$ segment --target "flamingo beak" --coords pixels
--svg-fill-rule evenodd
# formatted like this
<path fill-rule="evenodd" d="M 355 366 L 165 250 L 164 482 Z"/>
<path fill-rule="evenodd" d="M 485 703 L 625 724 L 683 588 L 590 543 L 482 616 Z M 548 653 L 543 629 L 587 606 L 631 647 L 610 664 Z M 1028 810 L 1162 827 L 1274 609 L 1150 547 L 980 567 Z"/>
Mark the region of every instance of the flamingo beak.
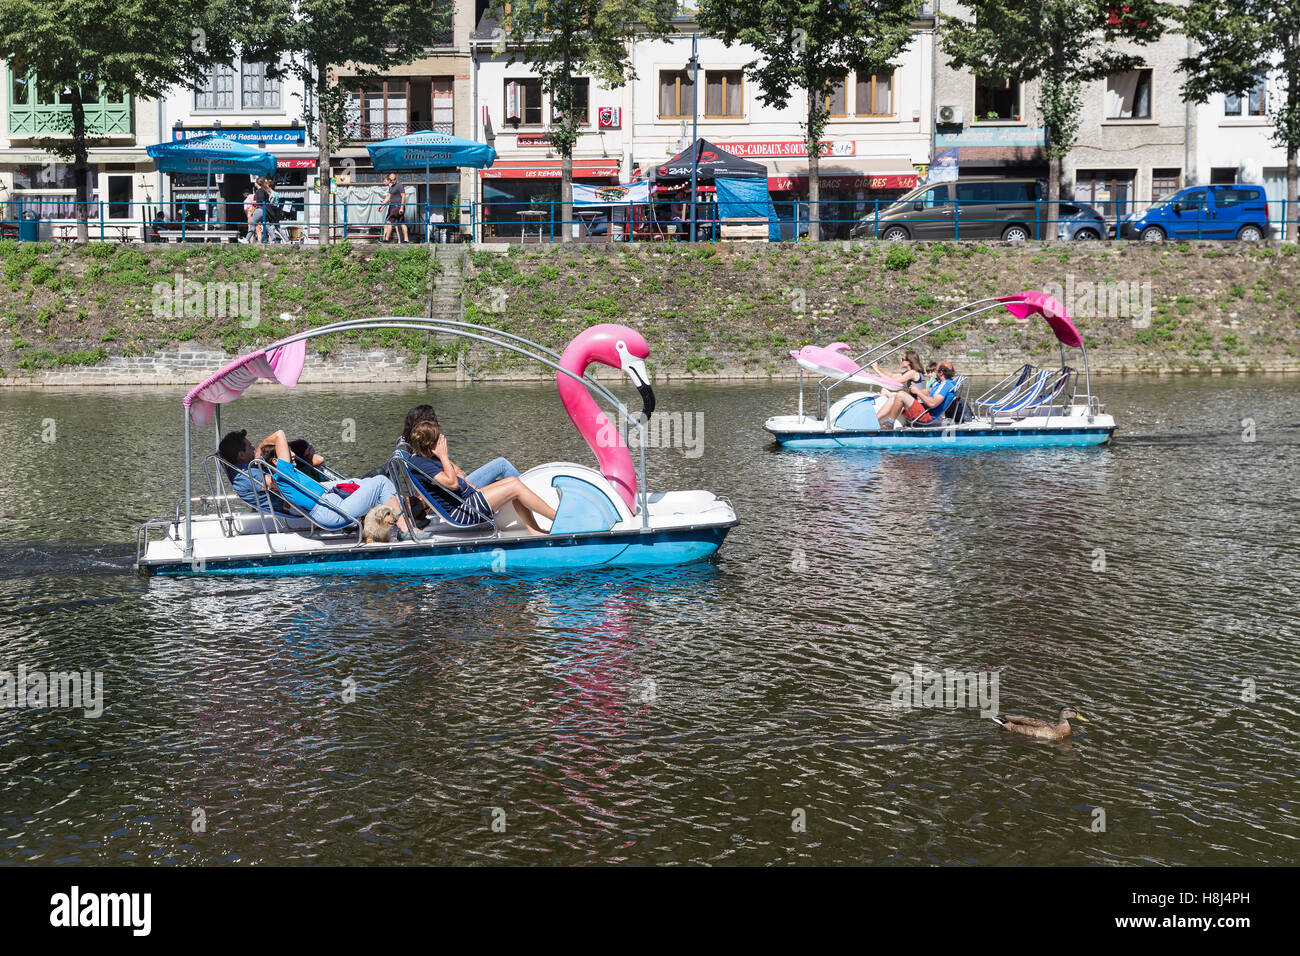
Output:
<path fill-rule="evenodd" d="M 654 410 L 656 402 L 645 365 L 644 360 L 636 357 L 625 351 L 621 351 L 620 357 L 622 370 L 628 375 L 637 389 L 643 401 L 643 407 L 641 413 L 644 421 L 648 421 Z"/>

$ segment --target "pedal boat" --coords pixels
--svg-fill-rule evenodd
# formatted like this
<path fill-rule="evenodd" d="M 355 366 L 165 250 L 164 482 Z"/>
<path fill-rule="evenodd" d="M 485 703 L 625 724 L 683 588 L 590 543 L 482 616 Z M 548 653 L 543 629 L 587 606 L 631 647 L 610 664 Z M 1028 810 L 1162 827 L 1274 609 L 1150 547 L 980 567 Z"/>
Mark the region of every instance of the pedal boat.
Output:
<path fill-rule="evenodd" d="M 1110 442 L 1117 424 L 1091 392 L 1087 353 L 1083 339 L 1061 303 L 1041 292 L 1025 291 L 1013 295 L 977 300 L 927 320 L 852 359 L 847 353 L 850 346 L 838 342 L 826 347 L 810 346 L 791 354 L 800 368 L 798 413 L 769 418 L 763 426 L 783 448 L 820 450 L 862 448 L 940 450 L 1021 447 L 1100 445 Z M 966 376 L 956 376 L 956 395 L 948 408 L 966 410 L 956 418 L 943 417 L 933 424 L 882 429 L 875 411 L 883 391 L 903 384 L 871 373 L 870 366 L 913 347 L 919 340 L 949 327 L 1002 308 L 1021 318 L 1040 315 L 1049 325 L 1060 344 L 1060 369 L 1039 368 L 1030 363 L 1022 366 L 973 399 Z M 805 371 L 818 375 L 815 414 L 805 414 Z M 1079 350 L 1084 368 L 1082 389 L 1077 370 L 1067 364 L 1066 348 Z"/>
<path fill-rule="evenodd" d="M 419 318 L 387 317 L 336 323 L 291 336 L 230 363 L 191 391 L 184 399 L 185 496 L 171 516 L 144 522 L 138 529 L 136 568 L 143 574 L 237 574 L 241 575 L 481 573 L 678 565 L 712 557 L 738 519 L 729 501 L 705 490 L 648 492 L 645 477 L 646 425 L 655 403 L 644 362 L 650 351 L 640 334 L 622 325 L 602 324 L 584 330 L 559 354 L 527 339 L 474 324 Z M 304 364 L 306 341 L 325 335 L 372 329 L 409 329 L 467 338 L 521 354 L 555 370 L 562 404 L 596 456 L 598 468 L 566 462 L 543 463 L 522 474 L 524 483 L 558 509 L 553 523 L 536 516 L 546 535 L 530 535 L 509 504 L 486 525 L 460 529 L 435 514 L 424 540 L 363 543 L 360 522 L 342 530 L 328 530 L 301 513 L 289 515 L 254 510 L 231 492 L 225 470 L 215 452 L 202 459 L 208 493 L 194 495 L 191 468 L 192 426 L 214 425 L 214 448 L 221 435 L 221 405 L 237 398 L 259 378 L 296 386 Z M 608 388 L 586 372 L 593 362 L 620 369 L 630 377 L 643 399 L 643 411 L 633 416 Z M 408 514 L 409 473 L 399 468 L 399 495 Z M 636 431 L 641 460 L 634 466 L 626 438 Z M 597 397 L 615 414 L 612 420 L 598 405 Z"/>

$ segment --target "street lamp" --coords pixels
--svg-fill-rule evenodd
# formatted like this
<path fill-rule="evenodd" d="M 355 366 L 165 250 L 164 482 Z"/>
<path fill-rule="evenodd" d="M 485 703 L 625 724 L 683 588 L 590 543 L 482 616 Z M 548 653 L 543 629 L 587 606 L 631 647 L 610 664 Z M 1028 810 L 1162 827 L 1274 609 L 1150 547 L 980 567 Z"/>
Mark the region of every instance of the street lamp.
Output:
<path fill-rule="evenodd" d="M 696 224 L 697 214 L 697 182 L 699 151 L 698 142 L 698 33 L 692 33 L 692 53 L 687 65 L 692 70 L 692 88 L 693 112 L 691 148 L 692 152 L 692 168 L 690 198 L 691 202 L 690 233 L 689 242 L 695 242 L 697 230 Z"/>

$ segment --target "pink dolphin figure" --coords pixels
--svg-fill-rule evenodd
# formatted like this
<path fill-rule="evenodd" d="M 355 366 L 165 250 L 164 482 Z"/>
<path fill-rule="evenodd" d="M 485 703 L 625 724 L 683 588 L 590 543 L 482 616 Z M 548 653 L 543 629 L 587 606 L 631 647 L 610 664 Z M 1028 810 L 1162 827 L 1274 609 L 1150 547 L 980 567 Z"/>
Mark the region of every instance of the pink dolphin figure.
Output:
<path fill-rule="evenodd" d="M 847 375 L 850 381 L 880 385 L 885 387 L 902 389 L 903 384 L 891 379 L 883 378 L 862 370 L 848 354 L 851 347 L 847 343 L 836 342 L 824 347 L 809 345 L 796 352 L 790 352 L 791 357 L 803 368 L 816 374 L 838 378 Z"/>
<path fill-rule="evenodd" d="M 631 511 L 636 512 L 637 480 L 630 453 L 623 440 L 620 428 L 609 420 L 582 382 L 562 373 L 557 373 L 557 386 L 562 402 L 572 421 L 597 458 L 603 475 L 618 492 Z M 574 338 L 564 350 L 559 363 L 562 368 L 581 377 L 591 363 L 598 362 L 627 373 L 642 395 L 645 417 L 653 413 L 654 399 L 644 361 L 649 353 L 649 347 L 641 335 L 630 328 L 615 324 L 600 324 L 587 329 Z"/>

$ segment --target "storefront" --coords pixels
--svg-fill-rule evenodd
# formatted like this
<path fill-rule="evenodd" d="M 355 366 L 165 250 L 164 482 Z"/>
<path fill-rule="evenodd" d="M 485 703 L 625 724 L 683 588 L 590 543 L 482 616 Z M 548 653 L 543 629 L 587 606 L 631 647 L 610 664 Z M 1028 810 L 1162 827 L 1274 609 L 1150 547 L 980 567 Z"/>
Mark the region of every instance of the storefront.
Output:
<path fill-rule="evenodd" d="M 942 157 L 945 167 L 955 168 L 957 173 L 949 173 L 950 177 L 990 176 L 1008 178 L 1045 178 L 1048 170 L 1044 149 L 1046 140 L 1044 128 L 1013 126 L 982 126 L 975 124 L 953 133 L 935 133 L 935 161 L 937 165 Z"/>
<path fill-rule="evenodd" d="M 482 170 L 481 234 L 484 240 L 518 238 L 526 232 L 532 237 L 539 228 L 542 239 L 558 238 L 562 216 L 560 209 L 562 171 L 560 159 L 499 159 L 492 167 Z M 572 181 L 589 185 L 607 185 L 619 182 L 620 161 L 616 159 L 587 160 L 574 159 Z"/>
<path fill-rule="evenodd" d="M 367 154 L 364 158 L 354 157 L 335 158 L 333 162 L 333 221 L 336 226 L 343 224 L 368 228 L 381 227 L 386 223 L 387 215 L 388 188 L 385 181 L 389 170 L 375 170 Z M 423 224 L 430 219 L 436 223 L 457 222 L 460 214 L 461 170 L 457 168 L 435 168 L 428 171 L 397 170 L 398 180 L 406 189 L 407 199 L 405 218 L 412 241 L 421 241 L 425 238 Z"/>
<path fill-rule="evenodd" d="M 178 123 L 173 129 L 173 141 L 213 134 L 275 153 L 277 164 L 274 182 L 277 195 L 286 210 L 284 221 L 286 227 L 300 226 L 307 221 L 306 207 L 311 200 L 318 164 L 314 148 L 307 147 L 304 127 L 296 123 L 280 127 L 250 126 L 242 127 L 226 126 L 188 127 Z M 247 220 L 243 209 L 244 197 L 253 184 L 248 174 L 213 174 L 210 194 L 207 175 L 198 174 L 172 174 L 168 177 L 170 184 L 170 201 L 164 215 L 172 223 L 203 223 L 209 195 L 213 206 L 210 218 L 226 228 L 243 229 Z"/>

